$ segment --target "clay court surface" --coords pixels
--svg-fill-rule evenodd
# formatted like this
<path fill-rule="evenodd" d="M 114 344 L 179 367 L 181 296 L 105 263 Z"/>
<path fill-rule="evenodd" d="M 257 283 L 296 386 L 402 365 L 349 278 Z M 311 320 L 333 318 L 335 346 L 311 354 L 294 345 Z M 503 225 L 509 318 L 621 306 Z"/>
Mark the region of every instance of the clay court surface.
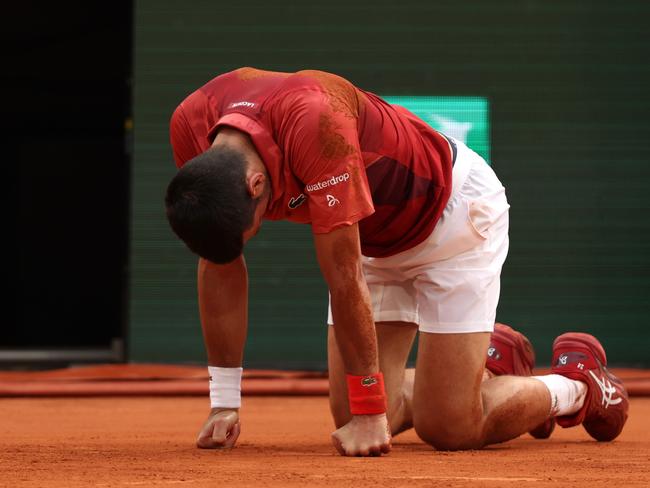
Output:
<path fill-rule="evenodd" d="M 528 436 L 480 451 L 454 453 L 436 452 L 420 441 L 413 431 L 395 437 L 392 454 L 382 458 L 344 458 L 336 454 L 329 441 L 332 426 L 325 396 L 289 397 L 246 397 L 242 415 L 242 433 L 237 448 L 230 451 L 200 450 L 194 447 L 194 436 L 207 413 L 207 399 L 198 397 L 11 398 L 0 399 L 0 486 L 125 487 L 135 486 L 254 487 L 307 486 L 365 487 L 374 486 L 486 486 L 495 487 L 524 486 L 607 487 L 650 486 L 650 397 L 632 397 L 629 421 L 621 436 L 613 443 L 603 444 L 592 441 L 581 427 L 565 430 L 557 429 L 550 440 L 538 441 Z"/>

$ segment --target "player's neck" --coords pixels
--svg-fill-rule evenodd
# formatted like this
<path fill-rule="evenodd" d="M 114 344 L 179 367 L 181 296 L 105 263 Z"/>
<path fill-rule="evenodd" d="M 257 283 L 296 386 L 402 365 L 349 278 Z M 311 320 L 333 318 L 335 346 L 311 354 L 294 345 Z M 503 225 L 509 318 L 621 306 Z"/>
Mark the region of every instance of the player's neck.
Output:
<path fill-rule="evenodd" d="M 243 153 L 247 160 L 251 169 L 267 172 L 262 160 L 253 143 L 249 136 L 243 132 L 229 127 L 223 127 L 217 134 L 212 145 L 214 147 L 218 145 L 224 145 Z"/>
<path fill-rule="evenodd" d="M 254 146 L 249 136 L 243 132 L 229 127 L 223 127 L 218 132 L 212 144 L 212 148 L 219 145 L 225 145 L 242 152 L 247 155 L 251 150 L 255 150 Z"/>

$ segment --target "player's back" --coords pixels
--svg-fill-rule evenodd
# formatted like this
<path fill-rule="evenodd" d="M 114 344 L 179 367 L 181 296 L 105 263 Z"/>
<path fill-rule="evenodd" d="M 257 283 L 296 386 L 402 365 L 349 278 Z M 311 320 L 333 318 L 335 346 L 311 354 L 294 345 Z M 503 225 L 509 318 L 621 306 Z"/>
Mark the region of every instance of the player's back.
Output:
<path fill-rule="evenodd" d="M 328 171 L 325 167 L 338 168 L 346 164 L 342 159 L 359 158 L 365 168 L 374 211 L 359 223 L 364 254 L 372 256 L 384 256 L 403 251 L 421 242 L 429 235 L 443 210 L 449 195 L 452 165 L 450 151 L 446 139 L 406 110 L 389 104 L 372 93 L 361 90 L 340 76 L 316 70 L 306 70 L 290 73 L 268 71 L 245 67 L 216 77 L 186 98 L 172 116 L 172 137 L 176 162 L 180 166 L 210 147 L 220 121 L 239 119 L 238 128 L 250 134 L 267 133 L 272 140 L 252 137 L 268 169 L 280 165 L 299 179 L 281 176 L 283 170 L 270 172 L 283 180 L 282 192 L 312 192 L 310 182 L 300 176 L 300 167 L 323 164 L 323 176 Z M 266 218 L 282 218 L 302 222 L 309 221 L 309 217 L 301 212 L 276 206 L 270 209 Z M 302 141 L 306 136 L 314 139 L 309 155 L 293 148 L 311 146 Z"/>

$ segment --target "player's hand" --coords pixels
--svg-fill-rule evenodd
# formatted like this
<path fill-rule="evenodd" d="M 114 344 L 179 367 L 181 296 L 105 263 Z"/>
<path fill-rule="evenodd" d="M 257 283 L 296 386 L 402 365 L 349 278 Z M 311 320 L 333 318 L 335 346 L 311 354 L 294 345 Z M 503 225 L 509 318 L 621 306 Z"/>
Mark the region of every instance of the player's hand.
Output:
<path fill-rule="evenodd" d="M 200 430 L 197 440 L 197 447 L 207 449 L 233 448 L 240 433 L 240 426 L 238 410 L 234 409 L 215 408 L 211 410 L 209 417 Z"/>
<path fill-rule="evenodd" d="M 340 454 L 346 456 L 377 456 L 388 453 L 391 449 L 391 437 L 387 418 L 385 414 L 377 415 L 355 415 L 350 422 L 337 430 L 332 435 L 332 440 L 334 445 Z"/>

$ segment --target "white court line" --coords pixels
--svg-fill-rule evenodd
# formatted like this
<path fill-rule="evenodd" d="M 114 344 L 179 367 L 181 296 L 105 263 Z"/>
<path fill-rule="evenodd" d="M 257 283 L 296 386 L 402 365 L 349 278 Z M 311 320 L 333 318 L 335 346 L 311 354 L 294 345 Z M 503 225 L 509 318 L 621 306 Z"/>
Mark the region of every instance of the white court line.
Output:
<path fill-rule="evenodd" d="M 399 479 L 422 480 L 457 480 L 480 481 L 506 481 L 510 482 L 529 481 L 542 481 L 540 478 L 529 478 L 521 477 L 517 478 L 509 477 L 479 477 L 457 476 L 391 476 L 390 479 Z"/>

